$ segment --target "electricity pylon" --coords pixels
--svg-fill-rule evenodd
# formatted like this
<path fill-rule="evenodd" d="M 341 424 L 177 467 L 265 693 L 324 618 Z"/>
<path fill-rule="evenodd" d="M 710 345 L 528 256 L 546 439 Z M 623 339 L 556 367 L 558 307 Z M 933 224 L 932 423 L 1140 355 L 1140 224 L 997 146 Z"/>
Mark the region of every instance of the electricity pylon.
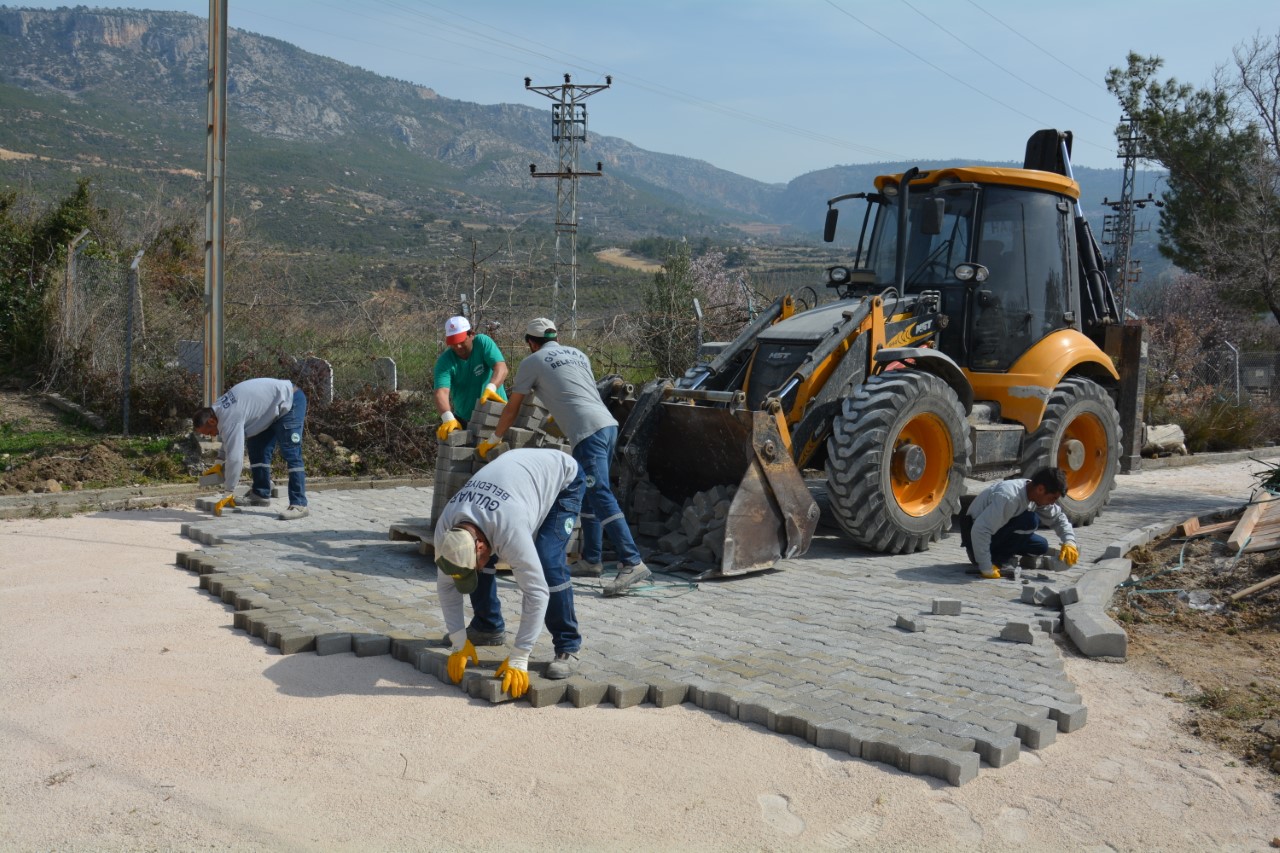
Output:
<path fill-rule="evenodd" d="M 561 274 L 567 270 L 570 290 L 571 337 L 577 333 L 577 178 L 602 175 L 602 163 L 597 162 L 595 172 L 583 172 L 578 169 L 578 144 L 586 140 L 586 98 L 611 86 L 611 76 L 606 76 L 604 85 L 573 85 L 567 72 L 562 85 L 533 87 L 531 77 L 523 78 L 526 90 L 538 93 L 552 99 L 552 139 L 557 145 L 559 164 L 555 172 L 538 172 L 536 164 L 529 164 L 532 177 L 553 177 L 557 179 L 556 231 L 551 319 L 558 321 L 557 317 Z"/>

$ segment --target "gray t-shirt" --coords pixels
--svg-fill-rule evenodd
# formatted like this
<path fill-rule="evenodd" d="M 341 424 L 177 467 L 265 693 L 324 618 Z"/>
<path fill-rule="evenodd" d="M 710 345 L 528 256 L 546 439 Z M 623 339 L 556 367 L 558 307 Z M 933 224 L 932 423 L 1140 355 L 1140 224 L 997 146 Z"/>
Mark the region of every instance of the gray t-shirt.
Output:
<path fill-rule="evenodd" d="M 520 363 L 513 386 L 513 393 L 523 394 L 536 393 L 573 446 L 603 428 L 618 425 L 601 399 L 588 357 L 578 349 L 560 344 L 554 341 L 549 341 L 536 352 L 527 357 Z"/>
<path fill-rule="evenodd" d="M 228 489 L 234 490 L 242 472 L 245 450 L 245 438 L 255 436 L 269 428 L 277 419 L 292 409 L 294 386 L 290 381 L 267 378 L 255 378 L 236 384 L 219 398 L 211 408 L 218 419 L 218 431 L 222 446 L 218 456 L 224 459 L 224 481 Z"/>
<path fill-rule="evenodd" d="M 498 559 L 512 567 L 515 579 L 523 594 L 522 611 L 514 647 L 530 652 L 542 628 L 549 599 L 549 591 L 535 544 L 535 536 L 559 495 L 578 475 L 579 464 L 568 454 L 552 449 L 519 449 L 506 452 L 482 468 L 450 499 L 441 513 L 434 530 L 434 543 L 438 550 L 447 531 L 462 522 L 470 522 L 484 533 Z M 448 575 L 438 571 L 437 588 L 448 633 L 453 634 L 464 627 L 463 596 Z M 570 531 L 575 519 L 568 519 Z"/>

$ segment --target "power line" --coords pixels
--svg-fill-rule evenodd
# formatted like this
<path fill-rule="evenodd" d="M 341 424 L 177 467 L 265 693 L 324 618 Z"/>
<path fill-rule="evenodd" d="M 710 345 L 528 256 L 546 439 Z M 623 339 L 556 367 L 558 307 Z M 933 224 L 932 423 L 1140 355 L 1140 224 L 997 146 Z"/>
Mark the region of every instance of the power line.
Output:
<path fill-rule="evenodd" d="M 1044 96 L 1088 118 L 1098 122 L 1110 128 L 1114 126 L 1112 122 L 1102 119 L 1076 107 L 1031 82 L 1024 76 L 1018 74 L 995 61 L 984 52 L 974 47 L 934 19 L 926 14 L 907 0 L 899 0 L 905 5 L 970 51 L 989 64 Z"/>
<path fill-rule="evenodd" d="M 1045 48 L 1035 42 L 992 13 L 980 6 L 973 0 L 965 0 L 972 6 L 1006 28 L 1012 33 L 1025 41 L 1067 69 L 1096 87 L 1108 92 L 1105 87 L 1094 79 L 1076 69 Z"/>

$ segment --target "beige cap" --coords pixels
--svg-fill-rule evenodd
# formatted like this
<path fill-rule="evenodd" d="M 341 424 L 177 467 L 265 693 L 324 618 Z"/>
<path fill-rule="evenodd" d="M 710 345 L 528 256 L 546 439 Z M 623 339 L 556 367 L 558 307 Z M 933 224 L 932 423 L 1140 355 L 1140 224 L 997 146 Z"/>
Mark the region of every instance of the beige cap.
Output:
<path fill-rule="evenodd" d="M 436 553 L 436 562 L 438 569 L 452 578 L 458 591 L 462 593 L 470 593 L 476 588 L 478 580 L 476 569 L 477 552 L 475 539 L 471 532 L 463 528 L 456 527 L 450 529 L 444 536 Z"/>

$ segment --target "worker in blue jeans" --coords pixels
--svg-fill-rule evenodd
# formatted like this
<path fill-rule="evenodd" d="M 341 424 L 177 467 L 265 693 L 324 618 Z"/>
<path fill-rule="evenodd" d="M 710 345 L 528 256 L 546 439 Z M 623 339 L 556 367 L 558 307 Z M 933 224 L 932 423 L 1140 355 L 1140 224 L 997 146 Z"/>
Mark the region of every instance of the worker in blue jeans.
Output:
<path fill-rule="evenodd" d="M 230 491 L 234 491 L 242 470 L 245 453 L 249 457 L 252 486 L 243 497 L 252 506 L 269 506 L 271 501 L 271 462 L 277 445 L 286 464 L 288 475 L 288 507 L 277 515 L 282 520 L 295 520 L 309 515 L 302 448 L 307 402 L 306 394 L 287 380 L 256 378 L 239 383 L 220 396 L 213 406 L 199 409 L 193 417 L 193 426 L 196 433 L 209 437 L 218 436 L 222 444 L 218 457 L 223 461 L 206 470 L 204 475 L 220 475 Z M 214 514 L 219 516 L 226 506 L 235 507 L 234 495 L 230 494 L 215 504 Z"/>
<path fill-rule="evenodd" d="M 1072 526 L 1058 502 L 1067 490 L 1066 476 L 1059 468 L 1044 468 L 1031 478 L 1001 481 L 990 486 L 977 496 L 961 519 L 961 539 L 970 561 L 975 563 L 984 578 L 999 578 L 1013 574 L 1021 556 L 1039 557 L 1049 553 L 1049 542 L 1035 533 L 1042 523 L 1053 528 L 1061 542 L 1059 560 L 1068 567 L 1077 563 L 1079 552 Z"/>

